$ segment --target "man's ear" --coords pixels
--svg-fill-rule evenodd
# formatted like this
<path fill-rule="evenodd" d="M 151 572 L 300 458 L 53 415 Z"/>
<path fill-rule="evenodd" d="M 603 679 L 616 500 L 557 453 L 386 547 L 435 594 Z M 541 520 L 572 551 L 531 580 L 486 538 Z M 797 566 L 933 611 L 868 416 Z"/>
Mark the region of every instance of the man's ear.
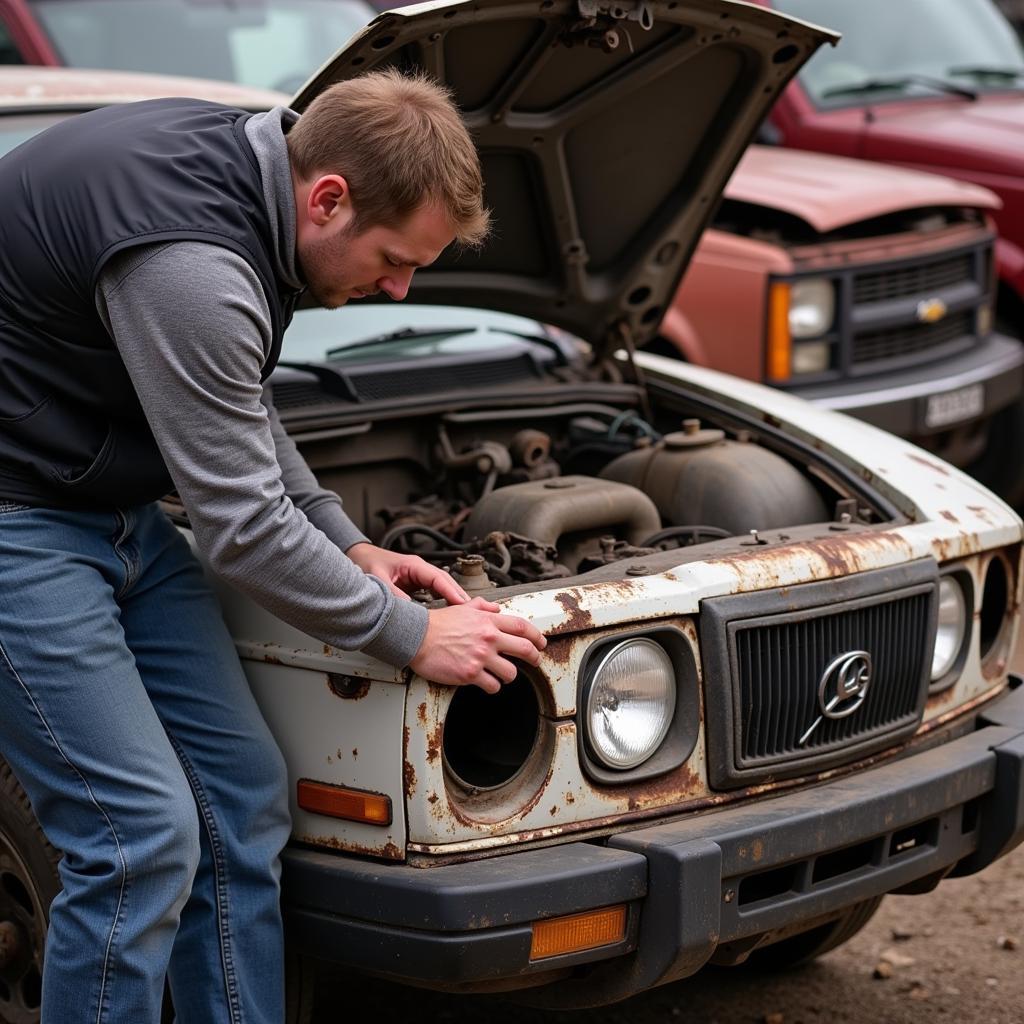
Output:
<path fill-rule="evenodd" d="M 318 227 L 326 227 L 333 221 L 339 227 L 345 227 L 354 215 L 351 199 L 351 194 L 346 180 L 343 176 L 331 174 L 319 177 L 312 183 L 307 199 L 307 211 L 310 221 Z"/>

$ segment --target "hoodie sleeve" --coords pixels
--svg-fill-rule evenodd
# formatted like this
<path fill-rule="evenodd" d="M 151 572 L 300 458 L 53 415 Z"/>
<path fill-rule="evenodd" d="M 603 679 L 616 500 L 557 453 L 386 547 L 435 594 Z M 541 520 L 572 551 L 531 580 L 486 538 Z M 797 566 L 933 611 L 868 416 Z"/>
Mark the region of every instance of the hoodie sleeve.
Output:
<path fill-rule="evenodd" d="M 216 573 L 283 620 L 333 646 L 359 650 L 401 668 L 418 652 L 426 631 L 427 613 L 420 605 L 396 598 L 384 582 L 361 571 L 342 551 L 364 538 L 344 513 L 339 500 L 319 487 L 290 441 L 265 402 L 260 377 L 271 339 L 270 312 L 257 276 L 243 259 L 224 247 L 195 241 L 134 248 L 114 258 L 102 273 L 97 290 L 97 306 L 112 333 L 168 469 L 188 514 L 198 544 Z"/>

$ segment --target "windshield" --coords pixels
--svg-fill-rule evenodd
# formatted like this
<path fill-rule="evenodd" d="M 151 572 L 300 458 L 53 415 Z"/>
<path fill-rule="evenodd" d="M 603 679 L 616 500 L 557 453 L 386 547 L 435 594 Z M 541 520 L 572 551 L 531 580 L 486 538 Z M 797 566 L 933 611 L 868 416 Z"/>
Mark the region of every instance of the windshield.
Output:
<path fill-rule="evenodd" d="M 837 47 L 823 47 L 800 72 L 799 79 L 817 106 L 834 107 L 897 99 L 911 96 L 938 95 L 943 83 L 976 92 L 988 89 L 1024 89 L 1024 49 L 1004 17 L 989 0 L 774 0 L 773 6 L 784 13 L 840 31 L 843 36 Z"/>
<path fill-rule="evenodd" d="M 12 115 L 0 117 L 0 158 L 38 133 L 63 119 L 65 115 L 52 113 L 38 114 Z"/>
<path fill-rule="evenodd" d="M 461 307 L 413 305 L 403 303 L 363 304 L 352 302 L 340 310 L 306 309 L 297 311 L 285 335 L 280 359 L 287 362 L 346 361 L 344 347 L 359 345 L 350 354 L 354 358 L 378 359 L 383 356 L 398 358 L 414 358 L 432 355 L 438 351 L 452 352 L 471 350 L 494 343 L 486 335 L 494 330 L 531 337 L 544 336 L 544 328 L 534 320 L 487 310 Z M 412 337 L 381 342 L 381 347 L 360 345 L 368 340 L 401 331 L 415 332 Z"/>
<path fill-rule="evenodd" d="M 32 0 L 31 4 L 64 64 L 75 67 L 154 72 L 227 80 L 292 93 L 376 14 L 365 0 L 95 0 Z"/>

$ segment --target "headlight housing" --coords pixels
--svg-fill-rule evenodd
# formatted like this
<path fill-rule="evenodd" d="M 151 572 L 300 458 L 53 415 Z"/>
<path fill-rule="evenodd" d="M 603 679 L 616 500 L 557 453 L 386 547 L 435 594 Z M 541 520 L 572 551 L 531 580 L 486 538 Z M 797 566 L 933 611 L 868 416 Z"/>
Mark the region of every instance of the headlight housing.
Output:
<path fill-rule="evenodd" d="M 940 579 L 939 590 L 938 621 L 931 673 L 931 682 L 936 682 L 948 674 L 953 667 L 962 648 L 968 625 L 967 601 L 963 587 L 954 574 L 945 574 Z"/>
<path fill-rule="evenodd" d="M 648 638 L 635 638 L 618 643 L 606 652 L 592 674 L 584 695 L 584 721 L 587 742 L 594 756 L 605 766 L 621 770 L 634 768 L 646 761 L 655 753 L 667 734 L 674 715 L 676 702 L 676 680 L 672 661 L 663 647 Z"/>
<path fill-rule="evenodd" d="M 835 298 L 835 289 L 832 282 L 824 278 L 806 278 L 796 280 L 791 284 L 789 311 L 789 327 L 791 335 L 794 339 L 801 339 L 818 337 L 828 332 L 834 320 Z"/>

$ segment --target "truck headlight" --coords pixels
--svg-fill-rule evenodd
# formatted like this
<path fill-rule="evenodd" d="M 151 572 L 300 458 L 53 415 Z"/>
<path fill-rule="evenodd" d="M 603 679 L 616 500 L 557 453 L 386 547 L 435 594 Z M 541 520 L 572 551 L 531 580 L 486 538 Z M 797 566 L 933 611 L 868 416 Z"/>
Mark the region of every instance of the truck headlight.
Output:
<path fill-rule="evenodd" d="M 967 612 L 965 595 L 962 587 L 952 574 L 940 577 L 938 621 L 931 675 L 932 682 L 939 680 L 950 671 L 962 646 L 967 626 Z"/>
<path fill-rule="evenodd" d="M 629 769 L 640 765 L 655 753 L 666 736 L 674 716 L 676 701 L 676 681 L 672 660 L 662 646 L 647 638 L 637 638 L 624 641 L 610 648 L 601 660 L 585 688 L 583 708 L 587 742 L 594 756 L 606 766 L 617 769 Z"/>
<path fill-rule="evenodd" d="M 835 297 L 835 290 L 831 281 L 823 278 L 807 278 L 794 281 L 791 285 L 789 311 L 789 328 L 791 336 L 795 339 L 817 337 L 824 334 L 831 328 L 834 317 Z"/>

